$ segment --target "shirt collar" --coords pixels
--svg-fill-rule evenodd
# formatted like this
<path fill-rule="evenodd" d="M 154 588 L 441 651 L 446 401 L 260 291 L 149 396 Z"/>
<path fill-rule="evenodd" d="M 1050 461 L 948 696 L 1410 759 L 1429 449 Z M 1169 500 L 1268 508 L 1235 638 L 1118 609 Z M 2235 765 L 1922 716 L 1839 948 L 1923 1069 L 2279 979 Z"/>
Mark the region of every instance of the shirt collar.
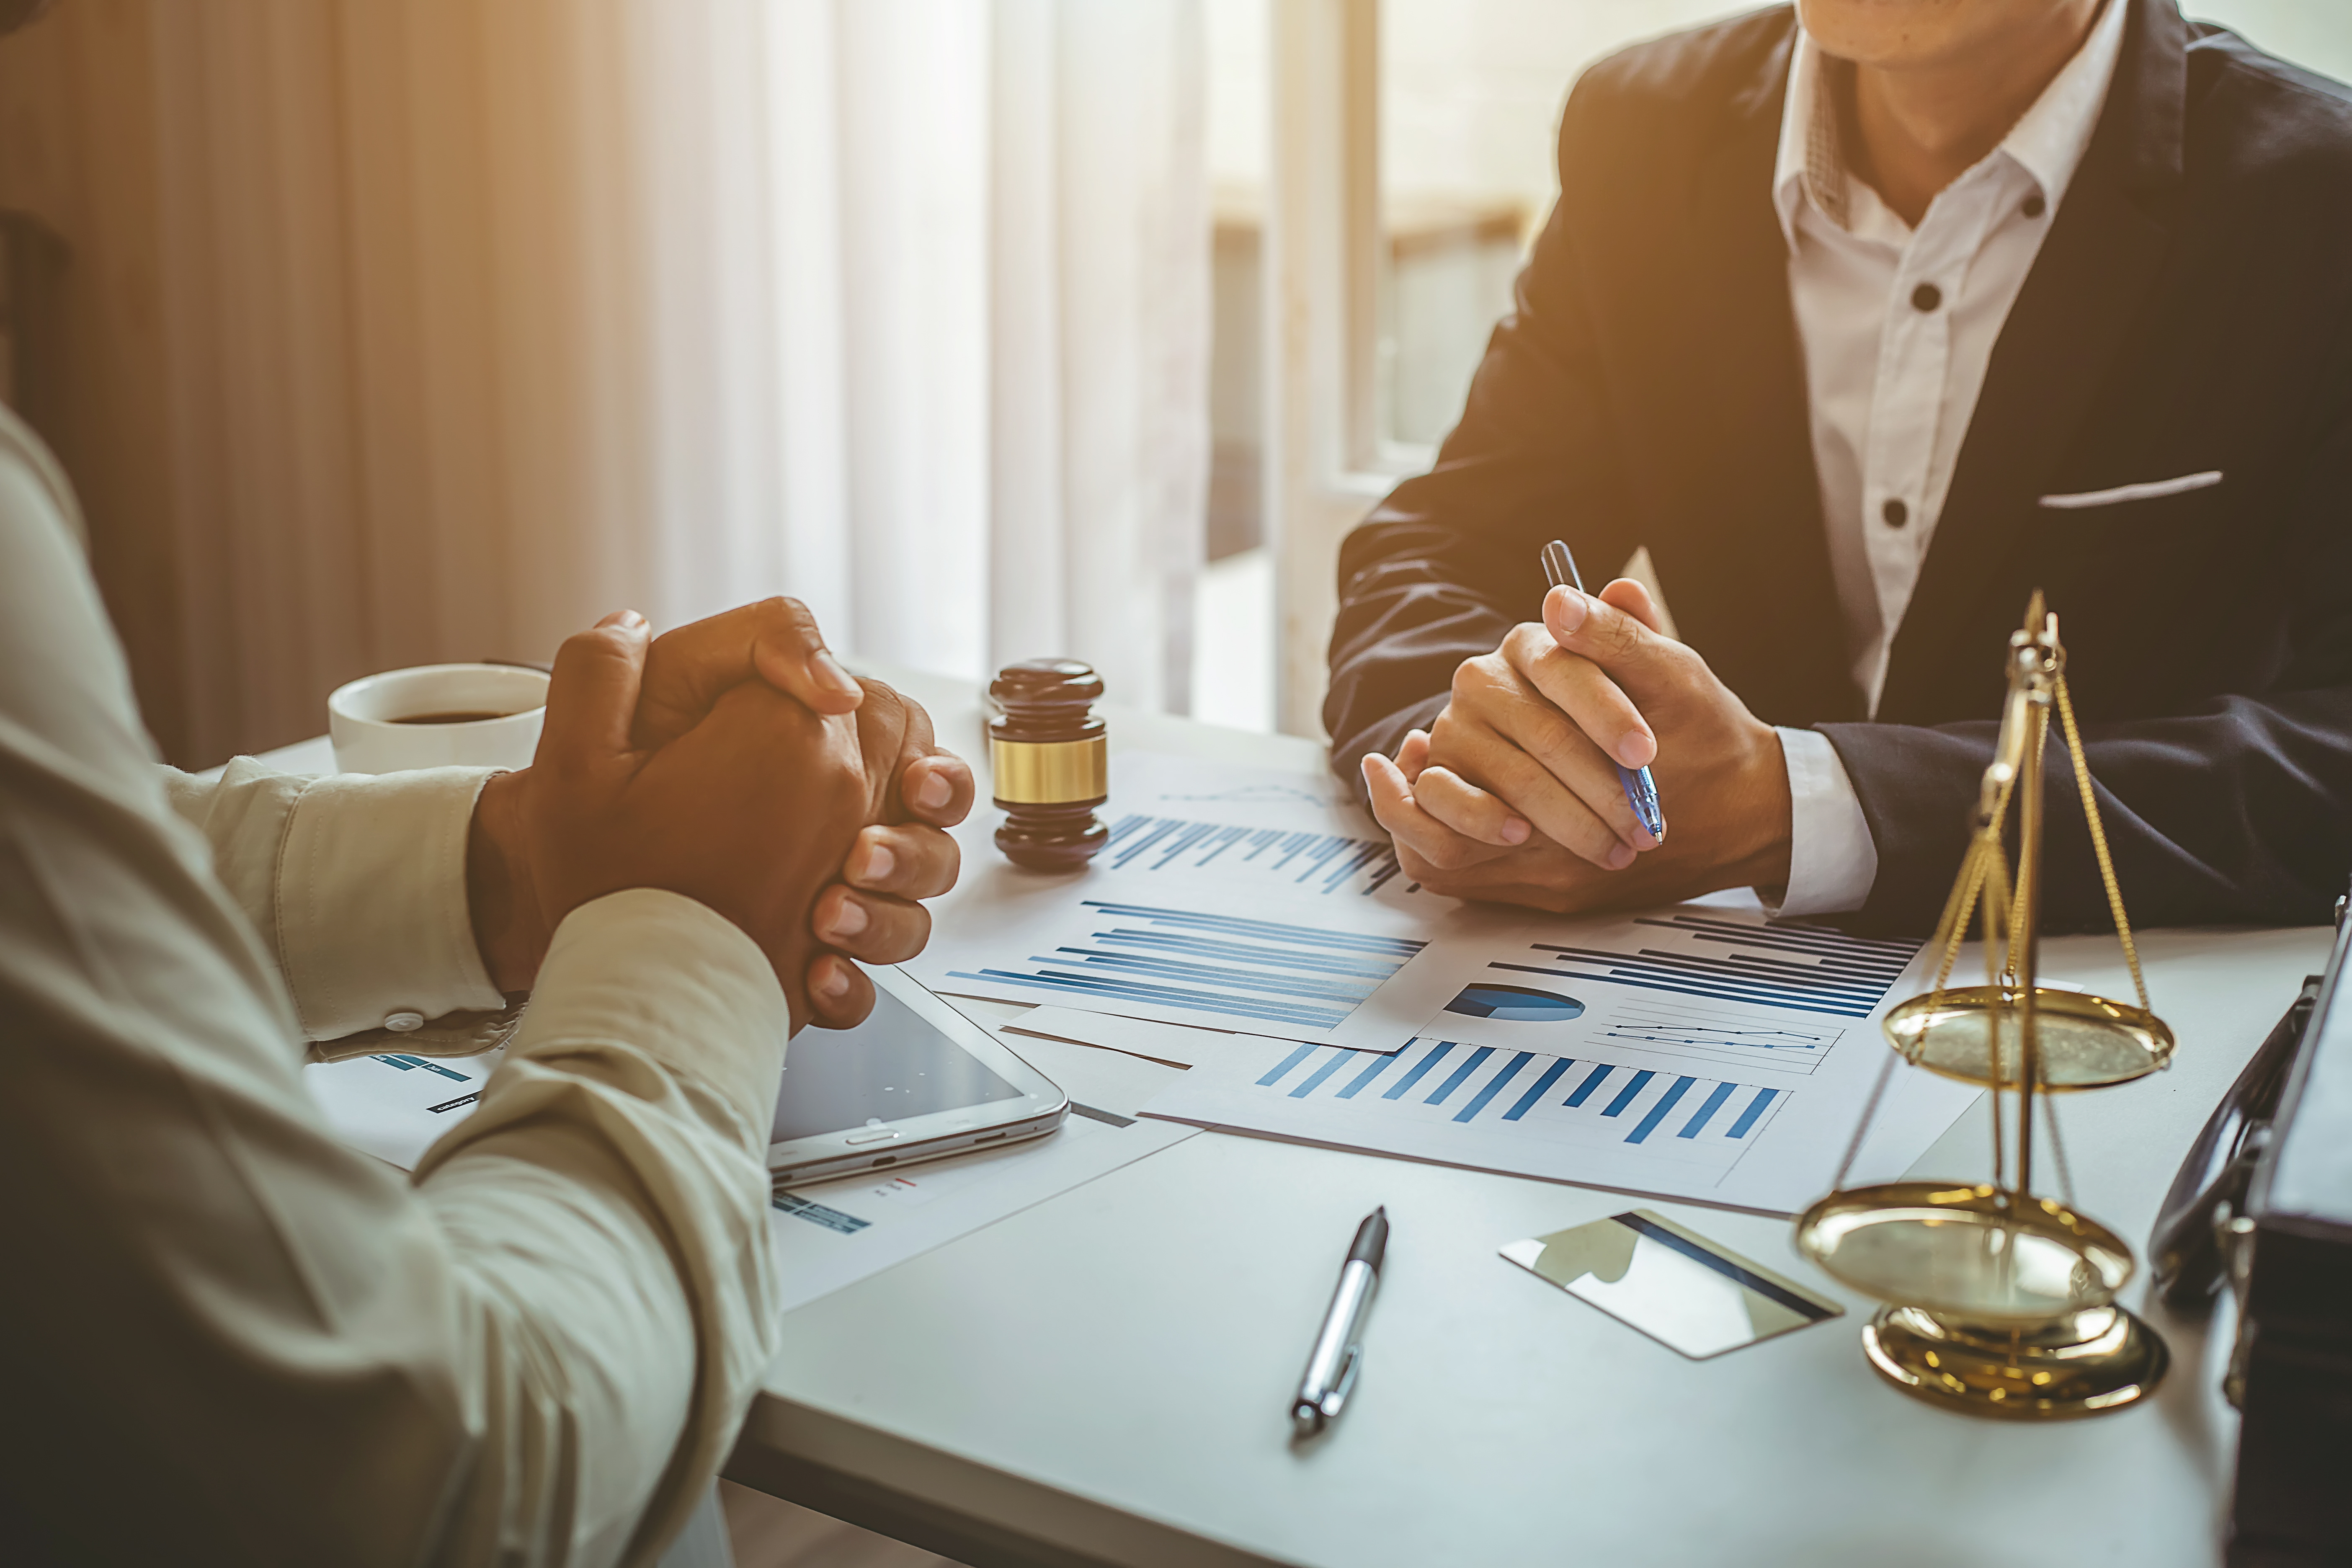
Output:
<path fill-rule="evenodd" d="M 2090 142 L 2120 60 L 2129 0 L 2105 0 L 2097 21 L 2079 49 L 1988 158 L 2007 155 L 2034 180 L 2051 208 L 2059 205 Z M 1793 250 L 1799 206 L 1807 200 L 1841 228 L 1849 225 L 1852 183 L 1843 153 L 1829 73 L 1845 67 L 1824 54 L 1800 26 L 1786 93 L 1771 192 L 1785 239 Z"/>
<path fill-rule="evenodd" d="M 1834 105 L 1824 74 L 1836 64 L 1822 52 L 1800 25 L 1790 67 L 1773 176 L 1772 195 L 1787 243 L 1794 249 L 1796 218 L 1801 203 L 1809 198 L 1841 228 L 1845 225 L 1848 183 Z"/>

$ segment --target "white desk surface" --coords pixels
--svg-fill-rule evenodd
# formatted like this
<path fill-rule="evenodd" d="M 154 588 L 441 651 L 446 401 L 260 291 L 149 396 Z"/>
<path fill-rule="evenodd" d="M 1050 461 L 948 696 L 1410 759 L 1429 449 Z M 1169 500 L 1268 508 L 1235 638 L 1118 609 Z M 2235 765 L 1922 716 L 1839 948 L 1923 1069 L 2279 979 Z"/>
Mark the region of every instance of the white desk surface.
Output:
<path fill-rule="evenodd" d="M 2092 1421 L 2018 1427 L 1934 1411 L 1892 1391 L 1865 1367 L 1857 1334 L 1872 1308 L 1798 1258 L 1785 1220 L 1687 1205 L 1655 1204 L 1678 1220 L 1847 1300 L 1848 1317 L 1704 1363 L 1688 1362 L 1496 1257 L 1497 1246 L 1630 1207 L 1621 1194 L 1208 1132 L 795 1311 L 738 1456 L 772 1454 L 914 1498 L 1071 1559 L 1143 1564 L 1277 1562 L 1337 1565 L 1666 1564 L 2212 1564 L 2226 1512 L 2237 1420 L 2216 1392 L 2229 1330 L 2155 1317 L 2175 1352 L 2174 1371 L 2150 1405 Z M 2181 1039 L 2175 1067 L 2137 1085 L 2066 1100 L 2062 1114 L 2082 1205 L 2141 1248 L 2163 1194 L 2204 1116 L 2328 950 L 2329 931 L 2158 931 L 2142 938 L 2154 1002 Z M 1394 1225 L 1360 1381 L 1344 1417 L 1314 1447 L 1291 1447 L 1286 1404 L 1354 1226 L 1377 1203 Z M 1321 766 L 1314 744 L 1107 710 L 1114 747 L 1183 751 L 1267 765 Z M 983 758 L 977 692 L 952 682 L 907 678 L 952 748 Z M 2128 995 L 2113 940 L 2062 939 L 2046 944 L 2050 975 Z M 1981 1174 L 1990 1134 L 1980 1105 L 1919 1163 L 1921 1173 Z M 965 839 L 968 856 L 993 855 L 985 802 Z M 1050 1065 L 1082 1099 L 1083 1047 Z"/>
<path fill-rule="evenodd" d="M 2173 1350 L 2172 1373 L 2148 1405 L 2087 1422 L 2014 1426 L 1934 1411 L 1894 1392 L 1865 1368 L 1857 1335 L 1872 1307 L 1797 1258 L 1783 1219 L 1644 1199 L 1685 1224 L 1845 1300 L 1848 1316 L 1705 1363 L 1688 1362 L 1496 1257 L 1497 1246 L 1631 1207 L 1622 1194 L 1207 1132 L 794 1311 L 730 1474 L 891 1528 L 890 1498 L 913 1508 L 898 1532 L 980 1562 L 1378 1565 L 1631 1564 L 2211 1565 L 2227 1510 L 2238 1420 L 2217 1393 L 2231 1321 L 2226 1305 L 2209 1326 L 2148 1311 Z M 2136 1086 L 2066 1100 L 2062 1112 L 2080 1205 L 2141 1251 L 2162 1194 L 2205 1115 L 2329 948 L 2328 931 L 2149 932 L 2141 939 L 2153 1000 L 2181 1042 L 2175 1067 Z M 1394 1226 L 1360 1380 L 1345 1417 L 1316 1445 L 1291 1446 L 1286 1403 L 1355 1224 L 1384 1203 Z M 1114 744 L 1303 768 L 1322 765 L 1317 746 L 1106 708 Z M 1063 1047 L 1045 1064 L 1076 1098 L 1130 1104 L 1150 1089 L 1134 1059 Z M 983 758 L 978 691 L 953 681 L 906 676 L 951 748 Z M 2047 974 L 2127 996 L 2112 939 L 2064 938 L 2045 944 Z M 1968 1178 L 1985 1172 L 1990 1134 L 1980 1103 L 1915 1169 Z M 967 857 L 993 855 L 985 799 L 964 836 Z"/>

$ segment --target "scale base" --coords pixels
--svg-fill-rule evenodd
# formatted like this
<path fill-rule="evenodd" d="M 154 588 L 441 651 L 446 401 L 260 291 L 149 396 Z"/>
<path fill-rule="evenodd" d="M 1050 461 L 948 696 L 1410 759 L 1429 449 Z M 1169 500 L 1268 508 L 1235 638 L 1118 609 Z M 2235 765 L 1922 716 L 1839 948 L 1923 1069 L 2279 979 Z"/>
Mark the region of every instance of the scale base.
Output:
<path fill-rule="evenodd" d="M 1864 1350 L 1875 1372 L 1907 1394 L 1942 1408 L 2009 1420 L 2048 1421 L 2105 1414 L 2137 1404 L 2158 1386 L 2168 1367 L 2169 1352 L 2157 1331 L 2124 1309 L 2109 1306 L 2072 1313 L 2050 1322 L 2015 1330 L 1940 1318 L 1918 1308 L 1897 1305 L 1883 1310 L 1864 1330 Z"/>

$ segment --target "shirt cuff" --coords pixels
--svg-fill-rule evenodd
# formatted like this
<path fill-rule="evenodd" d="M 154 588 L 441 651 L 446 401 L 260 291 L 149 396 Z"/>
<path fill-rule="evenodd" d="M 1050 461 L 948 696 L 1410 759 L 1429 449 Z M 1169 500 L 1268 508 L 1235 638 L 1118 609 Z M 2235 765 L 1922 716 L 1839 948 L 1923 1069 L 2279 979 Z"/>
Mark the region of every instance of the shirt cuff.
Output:
<path fill-rule="evenodd" d="M 337 775 L 309 781 L 293 807 L 278 862 L 277 942 L 286 980 L 306 1037 L 321 1041 L 382 1026 L 389 1015 L 407 1012 L 430 1019 L 458 1010 L 493 1010 L 505 1006 L 484 965 L 475 939 L 467 895 L 466 858 L 475 802 L 493 769 L 444 768 L 381 775 Z"/>
<path fill-rule="evenodd" d="M 1832 742 L 1818 731 L 1779 728 L 1792 799 L 1790 880 L 1773 913 L 1777 916 L 1827 915 L 1858 910 L 1868 900 L 1877 872 L 1877 851 L 1857 795 Z"/>
<path fill-rule="evenodd" d="M 674 1074 L 708 1083 L 726 1096 L 755 1152 L 765 1152 L 791 1023 L 786 997 L 763 951 L 736 925 L 693 899 L 664 890 L 638 888 L 604 896 L 574 909 L 559 925 L 509 1052 L 510 1059 L 569 1047 L 617 1046 L 640 1051 Z"/>

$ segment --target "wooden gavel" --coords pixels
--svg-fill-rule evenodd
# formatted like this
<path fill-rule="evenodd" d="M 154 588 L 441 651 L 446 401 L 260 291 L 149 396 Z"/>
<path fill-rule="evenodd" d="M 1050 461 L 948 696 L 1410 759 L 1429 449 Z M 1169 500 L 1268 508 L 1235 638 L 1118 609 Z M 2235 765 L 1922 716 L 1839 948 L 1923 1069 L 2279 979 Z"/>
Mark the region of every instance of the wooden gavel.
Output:
<path fill-rule="evenodd" d="M 1104 694 L 1103 683 L 1089 665 L 1074 659 L 1039 658 L 1006 666 L 992 684 L 989 694 L 999 710 L 989 724 L 994 802 L 1007 816 L 994 836 L 999 849 L 1018 867 L 1046 871 L 1079 870 L 1108 843 L 1108 830 L 1094 813 L 1108 795 L 1108 751 L 1104 721 L 1091 713 L 1090 704 Z"/>

